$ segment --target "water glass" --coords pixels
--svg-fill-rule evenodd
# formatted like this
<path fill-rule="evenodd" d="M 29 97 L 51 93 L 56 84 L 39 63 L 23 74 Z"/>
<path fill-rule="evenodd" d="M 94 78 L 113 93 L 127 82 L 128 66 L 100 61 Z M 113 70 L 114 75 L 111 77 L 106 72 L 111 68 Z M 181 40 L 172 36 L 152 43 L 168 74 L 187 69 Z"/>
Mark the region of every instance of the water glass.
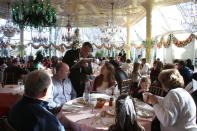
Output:
<path fill-rule="evenodd" d="M 149 92 L 145 92 L 141 95 L 143 95 L 143 100 L 146 104 L 148 100 L 148 98 L 150 94 Z"/>
<path fill-rule="evenodd" d="M 20 80 L 19 78 L 17 85 L 18 83 L 18 87 L 19 86 L 23 85 L 23 80 Z"/>
<path fill-rule="evenodd" d="M 97 100 L 95 99 L 90 99 L 89 104 L 90 108 L 91 106 L 92 112 L 93 114 L 94 110 L 94 109 L 97 103 Z"/>
<path fill-rule="evenodd" d="M 90 99 L 90 93 L 84 92 L 83 95 L 83 99 L 85 103 L 88 103 Z"/>

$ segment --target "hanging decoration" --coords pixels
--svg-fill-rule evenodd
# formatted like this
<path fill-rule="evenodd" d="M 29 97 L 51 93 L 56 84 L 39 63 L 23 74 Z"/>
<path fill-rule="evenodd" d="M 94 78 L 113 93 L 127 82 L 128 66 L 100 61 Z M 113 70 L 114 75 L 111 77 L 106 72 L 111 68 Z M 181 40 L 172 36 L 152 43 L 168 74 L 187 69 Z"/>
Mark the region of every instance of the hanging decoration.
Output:
<path fill-rule="evenodd" d="M 33 36 L 32 38 L 32 42 L 35 43 L 47 43 L 48 42 L 48 38 L 44 36 L 40 36 L 42 35 L 38 36 Z"/>
<path fill-rule="evenodd" d="M 169 35 L 166 42 L 164 39 L 164 37 L 161 37 L 161 38 L 158 44 L 157 45 L 158 48 L 161 48 L 163 44 L 164 48 L 166 48 L 170 47 L 171 42 L 172 43 L 176 45 L 178 47 L 184 47 L 188 45 L 190 43 L 195 39 L 197 40 L 197 36 L 195 34 L 191 34 L 186 40 L 181 41 L 177 39 L 174 35 L 175 34 L 169 34 Z"/>
<path fill-rule="evenodd" d="M 63 44 L 57 45 L 52 43 L 47 45 L 45 44 L 41 44 L 37 45 L 32 43 L 28 43 L 30 44 L 24 45 L 24 49 L 25 48 L 31 45 L 34 49 L 38 49 L 42 47 L 42 48 L 47 49 L 52 48 L 52 47 L 62 52 L 64 52 L 66 48 L 67 49 L 71 49 L 72 47 L 72 45 L 67 45 Z M 114 49 L 113 48 L 117 50 L 121 50 L 124 49 L 124 45 L 120 46 L 116 46 L 115 44 L 111 45 L 107 45 L 103 44 L 101 45 L 97 45 L 93 43 L 93 44 L 97 49 L 101 49 L 104 48 L 108 50 Z M 8 42 L 2 43 L 1 41 L 0 48 L 4 48 L 11 47 L 13 49 L 15 49 L 20 43 L 11 44 Z"/>
<path fill-rule="evenodd" d="M 186 40 L 180 41 L 173 35 L 175 34 L 170 34 L 167 39 L 167 41 L 164 40 L 164 37 L 161 37 L 160 41 L 155 45 L 156 44 L 152 44 L 152 48 L 153 47 L 157 46 L 155 47 L 161 48 L 163 44 L 164 48 L 168 48 L 169 47 L 171 43 L 173 43 L 178 47 L 182 47 L 186 46 L 190 43 L 195 39 L 197 40 L 197 36 L 195 34 L 191 34 Z M 69 49 L 72 48 L 72 45 L 68 45 L 64 44 L 57 45 L 53 43 L 47 44 L 49 45 L 43 44 L 44 43 L 37 45 L 32 43 L 28 43 L 30 44 L 24 45 L 24 49 L 25 48 L 30 45 L 35 49 L 39 49 L 41 47 L 45 48 L 43 49 L 48 49 L 53 47 L 54 48 L 64 53 L 65 49 Z M 125 45 L 123 44 L 120 46 L 116 46 L 116 44 L 104 44 L 98 45 L 94 43 L 93 44 L 97 49 L 101 49 L 104 48 L 108 50 L 114 49 L 119 50 L 125 49 L 124 48 Z M 8 42 L 0 42 L 0 48 L 5 48 L 12 47 L 10 48 L 15 49 L 19 44 L 20 43 L 11 44 Z M 133 47 L 138 49 L 145 48 L 145 41 L 141 43 L 143 44 L 131 44 L 131 48 Z M 153 43 L 155 43 L 154 41 Z"/>
<path fill-rule="evenodd" d="M 107 44 L 98 45 L 94 43 L 93 44 L 97 49 L 101 49 L 104 48 L 108 50 L 114 49 L 113 48 L 117 50 L 121 50 L 124 49 L 124 44 L 121 45 L 123 46 L 117 46 L 114 44 L 109 44 L 111 45 Z"/>
<path fill-rule="evenodd" d="M 42 27 L 48 27 L 55 26 L 56 22 L 56 13 L 55 9 L 51 6 L 50 1 L 51 0 L 27 0 L 29 1 L 23 0 L 19 0 L 13 4 L 12 9 L 12 16 L 13 22 L 17 24 L 21 27 L 26 26 L 30 26 L 35 28 Z"/>
<path fill-rule="evenodd" d="M 115 3 L 113 2 L 110 3 L 111 7 L 111 18 L 107 21 L 107 25 L 105 26 L 100 27 L 101 35 L 100 34 L 100 39 L 101 43 L 105 43 L 110 45 L 114 43 L 120 44 L 116 41 L 115 36 L 119 33 L 121 33 L 121 28 L 115 24 L 114 8 Z M 108 48 L 107 46 L 106 48 Z"/>
<path fill-rule="evenodd" d="M 19 28 L 12 23 L 11 16 L 10 15 L 7 17 L 6 24 L 1 26 L 0 27 L 0 33 L 1 33 L 6 37 L 10 38 L 14 36 L 16 34 L 20 32 Z M 10 14 L 10 4 L 8 1 L 8 13 Z"/>
<path fill-rule="evenodd" d="M 6 24 L 2 26 L 0 26 L 0 33 L 3 33 L 4 36 L 10 38 L 14 36 L 16 34 L 20 32 L 20 30 L 16 27 L 15 27 L 11 21 L 12 20 L 7 20 Z"/>
<path fill-rule="evenodd" d="M 72 49 L 76 49 L 80 47 L 80 39 L 79 28 L 77 28 L 74 30 L 74 34 L 72 35 L 71 36 L 70 31 L 71 29 L 70 24 L 68 24 L 67 27 L 68 30 L 67 35 L 62 35 L 61 39 L 62 37 L 62 42 L 65 42 L 70 45 Z"/>
<path fill-rule="evenodd" d="M 69 43 L 73 40 L 72 39 L 70 32 L 72 28 L 69 17 L 71 15 L 68 15 L 68 22 L 66 26 L 67 30 L 67 35 L 65 34 L 66 35 L 62 35 L 62 41 L 65 41 Z"/>
<path fill-rule="evenodd" d="M 71 36 L 69 32 L 67 37 L 66 35 L 64 36 L 63 34 L 62 39 L 63 42 L 67 41 L 67 45 L 68 43 L 70 45 L 72 49 L 76 49 L 80 47 L 80 39 L 79 28 L 76 28 L 74 31 L 74 35 Z"/>

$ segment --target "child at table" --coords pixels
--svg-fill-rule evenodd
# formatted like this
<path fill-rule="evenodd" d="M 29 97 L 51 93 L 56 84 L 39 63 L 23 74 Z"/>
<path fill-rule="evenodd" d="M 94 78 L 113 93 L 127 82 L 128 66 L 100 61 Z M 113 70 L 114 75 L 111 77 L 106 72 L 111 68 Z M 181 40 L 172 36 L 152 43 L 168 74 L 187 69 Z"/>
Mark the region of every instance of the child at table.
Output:
<path fill-rule="evenodd" d="M 149 91 L 149 90 L 151 83 L 150 78 L 146 77 L 142 77 L 139 84 L 138 88 L 135 90 L 134 89 L 133 96 L 135 98 L 137 98 L 143 101 L 143 95 L 142 94 L 147 91 Z"/>
<path fill-rule="evenodd" d="M 115 124 L 110 126 L 108 131 L 144 131 L 144 129 L 137 121 L 136 111 L 135 110 L 133 101 L 129 95 L 124 94 L 120 96 L 119 96 L 117 100 L 116 101 L 116 111 Z"/>

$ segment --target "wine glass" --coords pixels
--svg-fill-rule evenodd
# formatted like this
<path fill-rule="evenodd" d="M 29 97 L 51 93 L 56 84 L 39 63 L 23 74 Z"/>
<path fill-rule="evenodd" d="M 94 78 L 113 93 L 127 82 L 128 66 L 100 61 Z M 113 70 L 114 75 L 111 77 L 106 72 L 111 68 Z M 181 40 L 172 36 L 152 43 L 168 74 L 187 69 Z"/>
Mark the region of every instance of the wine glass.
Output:
<path fill-rule="evenodd" d="M 23 80 L 21 79 L 20 78 L 17 82 L 17 86 L 16 84 L 17 90 L 17 94 L 23 94 L 24 89 Z"/>

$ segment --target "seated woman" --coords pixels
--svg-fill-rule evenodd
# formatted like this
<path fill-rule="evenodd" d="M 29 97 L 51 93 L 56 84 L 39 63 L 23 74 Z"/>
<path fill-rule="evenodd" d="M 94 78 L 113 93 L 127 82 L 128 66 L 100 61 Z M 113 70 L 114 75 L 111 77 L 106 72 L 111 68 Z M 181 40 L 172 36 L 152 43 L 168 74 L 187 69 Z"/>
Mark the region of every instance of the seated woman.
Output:
<path fill-rule="evenodd" d="M 113 90 L 115 89 L 111 87 L 114 87 L 116 83 L 114 75 L 114 69 L 113 65 L 108 62 L 104 62 L 106 63 L 101 67 L 100 75 L 97 76 L 94 81 L 93 87 L 93 91 L 99 92 L 102 93 L 106 93 L 111 90 L 111 94 L 110 95 L 112 94 L 112 90 Z"/>
<path fill-rule="evenodd" d="M 116 102 L 116 117 L 115 124 L 110 126 L 109 129 L 109 131 L 144 131 L 144 128 L 138 124 L 137 119 L 137 118 L 133 102 L 131 98 L 130 97 L 130 96 L 124 94 L 120 96 L 119 96 Z"/>
<path fill-rule="evenodd" d="M 152 85 L 159 85 L 158 78 L 159 73 L 162 71 L 163 67 L 163 63 L 161 61 L 157 61 L 153 63 L 153 67 L 150 72 L 150 77 Z"/>
<path fill-rule="evenodd" d="M 147 103 L 152 104 L 156 115 L 161 124 L 160 125 L 161 131 L 195 131 L 197 130 L 196 119 L 196 107 L 194 101 L 191 96 L 186 90 L 182 88 L 184 86 L 184 82 L 183 77 L 182 77 L 177 69 L 166 69 L 168 70 L 164 70 L 160 73 L 158 78 L 161 83 L 161 84 L 164 89 L 169 91 L 165 97 L 163 98 L 157 97 L 151 94 L 147 94 L 148 96 Z"/>
<path fill-rule="evenodd" d="M 139 99 L 143 101 L 143 95 L 142 94 L 147 91 L 149 91 L 149 90 L 151 83 L 150 79 L 146 77 L 142 77 L 139 84 L 138 88 L 135 90 L 134 91 L 132 94 L 134 94 L 132 96 Z"/>
<path fill-rule="evenodd" d="M 131 86 L 132 90 L 135 90 L 137 87 L 140 80 L 142 76 L 140 73 L 140 63 L 135 62 L 133 66 L 133 70 L 130 76 L 129 77 L 131 80 L 132 78 L 132 85 Z"/>

